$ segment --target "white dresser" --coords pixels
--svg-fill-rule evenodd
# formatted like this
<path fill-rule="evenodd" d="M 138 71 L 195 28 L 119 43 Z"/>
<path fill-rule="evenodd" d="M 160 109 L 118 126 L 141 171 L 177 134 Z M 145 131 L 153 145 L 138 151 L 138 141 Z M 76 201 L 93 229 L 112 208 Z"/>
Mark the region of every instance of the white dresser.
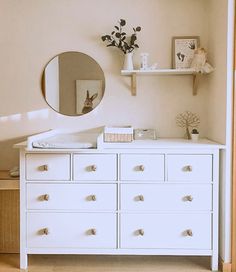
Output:
<path fill-rule="evenodd" d="M 222 146 L 206 140 L 202 140 L 196 143 L 185 140 L 159 140 L 155 141 L 141 141 L 128 144 L 108 144 L 101 149 L 47 149 L 28 149 L 21 145 L 20 157 L 21 181 L 20 185 L 21 197 L 21 269 L 27 268 L 27 254 L 89 254 L 174 255 L 196 255 L 212 257 L 212 270 L 218 270 L 218 198 L 219 176 L 219 150 Z"/>

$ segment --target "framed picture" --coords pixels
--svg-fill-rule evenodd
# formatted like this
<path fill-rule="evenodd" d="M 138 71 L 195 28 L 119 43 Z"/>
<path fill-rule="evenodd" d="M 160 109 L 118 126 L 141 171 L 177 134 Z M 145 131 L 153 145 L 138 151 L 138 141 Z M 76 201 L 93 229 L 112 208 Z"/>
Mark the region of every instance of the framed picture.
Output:
<path fill-rule="evenodd" d="M 89 112 L 93 110 L 100 102 L 103 96 L 102 85 L 102 80 L 76 80 L 76 113 L 81 115 Z"/>
<path fill-rule="evenodd" d="M 180 36 L 176 37 L 172 37 L 172 68 L 177 69 L 183 69 L 190 68 L 194 56 L 194 52 L 200 45 L 200 40 L 199 36 Z"/>

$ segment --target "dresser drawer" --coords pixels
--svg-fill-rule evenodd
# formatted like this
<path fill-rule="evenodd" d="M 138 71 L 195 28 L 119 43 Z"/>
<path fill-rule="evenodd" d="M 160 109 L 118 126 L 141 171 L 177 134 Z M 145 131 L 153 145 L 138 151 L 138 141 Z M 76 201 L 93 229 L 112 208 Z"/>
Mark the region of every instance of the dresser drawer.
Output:
<path fill-rule="evenodd" d="M 93 180 L 93 181 L 97 180 L 101 181 L 112 180 L 117 180 L 117 159 L 116 154 L 76 154 L 75 156 L 74 154 L 73 165 L 73 174 L 74 180 Z"/>
<path fill-rule="evenodd" d="M 164 179 L 164 155 L 148 154 L 124 154 L 120 155 L 120 172 L 121 180 L 133 181 L 138 180 L 161 181 L 165 180 Z"/>
<path fill-rule="evenodd" d="M 116 210 L 117 206 L 117 189 L 115 184 L 27 184 L 27 209 L 37 209 L 74 210 Z"/>
<path fill-rule="evenodd" d="M 171 211 L 211 211 L 212 207 L 212 185 L 210 184 L 189 185 L 169 184 L 121 184 L 121 210 L 128 210 L 132 211 L 148 210 L 152 211 L 156 210 Z"/>
<path fill-rule="evenodd" d="M 159 248 L 166 249 L 164 248 L 175 249 L 211 249 L 211 213 L 207 214 L 121 214 L 121 248 Z"/>
<path fill-rule="evenodd" d="M 34 181 L 35 180 L 48 180 L 46 181 L 53 180 L 70 180 L 70 155 L 68 154 L 26 154 L 26 179 Z"/>
<path fill-rule="evenodd" d="M 38 247 L 47 248 L 66 247 L 83 248 L 116 248 L 117 243 L 116 232 L 116 214 L 92 213 L 88 214 L 74 213 L 38 213 L 28 213 L 27 224 L 27 248 L 34 248 Z"/>
<path fill-rule="evenodd" d="M 167 158 L 167 170 L 168 172 L 167 177 L 168 181 L 178 181 L 207 182 L 211 182 L 212 180 L 212 155 L 168 155 Z"/>

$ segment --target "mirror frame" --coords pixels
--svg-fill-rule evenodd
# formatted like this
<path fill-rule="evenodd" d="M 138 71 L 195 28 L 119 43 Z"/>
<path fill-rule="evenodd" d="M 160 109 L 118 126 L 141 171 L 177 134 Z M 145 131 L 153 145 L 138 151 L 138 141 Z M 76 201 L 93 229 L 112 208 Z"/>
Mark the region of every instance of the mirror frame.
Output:
<path fill-rule="evenodd" d="M 51 109 L 57 113 L 65 116 L 72 117 L 78 117 L 83 116 L 88 114 L 97 108 L 100 104 L 104 96 L 106 85 L 105 74 L 100 64 L 92 57 L 85 53 L 78 51 L 64 51 L 62 52 L 57 54 L 52 57 L 46 64 L 43 69 L 41 76 L 41 89 L 42 95 L 44 100 Z M 80 53 L 88 57 L 94 61 L 99 67 L 103 73 L 103 77 L 104 79 L 102 93 L 102 98 L 97 106 L 91 111 L 87 113 L 83 114 L 78 114 L 74 115 L 62 113 L 56 110 L 50 105 L 46 99 L 45 94 L 45 88 L 46 90 L 45 81 L 45 70 L 49 63 L 55 58 L 65 53 Z"/>

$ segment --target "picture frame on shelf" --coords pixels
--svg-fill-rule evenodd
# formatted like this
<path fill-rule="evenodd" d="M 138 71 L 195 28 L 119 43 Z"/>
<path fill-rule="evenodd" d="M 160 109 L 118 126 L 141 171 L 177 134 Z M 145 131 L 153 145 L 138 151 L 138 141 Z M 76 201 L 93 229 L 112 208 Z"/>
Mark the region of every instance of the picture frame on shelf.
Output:
<path fill-rule="evenodd" d="M 172 38 L 172 68 L 175 69 L 183 69 L 190 68 L 194 55 L 195 50 L 200 46 L 200 37 L 198 36 L 175 36 L 173 37 Z"/>

